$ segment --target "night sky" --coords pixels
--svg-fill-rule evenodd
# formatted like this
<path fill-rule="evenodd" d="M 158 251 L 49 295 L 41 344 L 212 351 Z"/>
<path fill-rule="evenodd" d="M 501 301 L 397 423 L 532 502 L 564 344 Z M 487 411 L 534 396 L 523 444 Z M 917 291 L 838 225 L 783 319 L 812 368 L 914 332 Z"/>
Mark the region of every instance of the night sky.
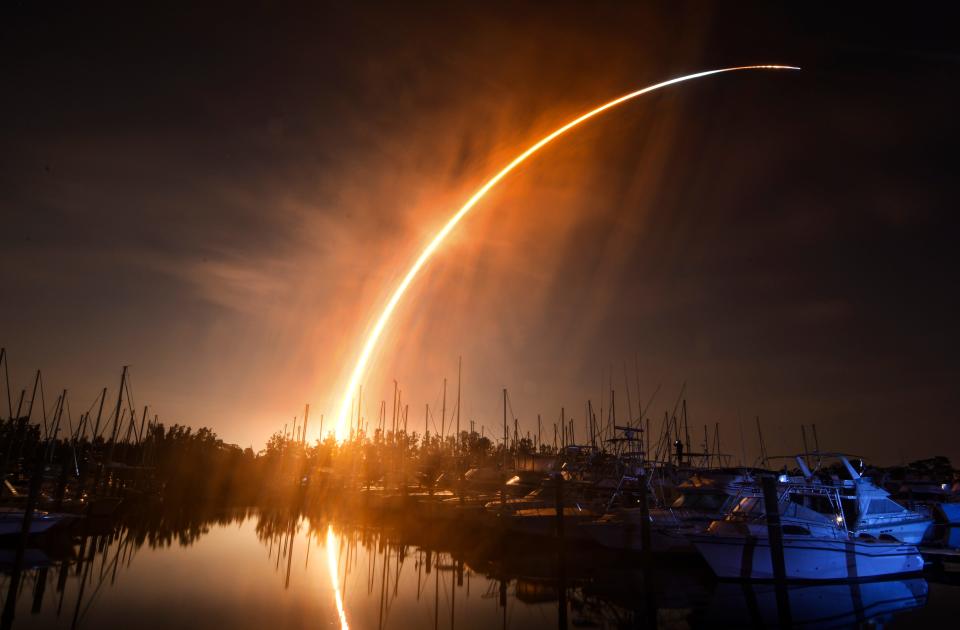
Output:
<path fill-rule="evenodd" d="M 875 5 L 756 7 L 744 3 L 556 4 L 355 6 L 178 8 L 76 3 L 67 9 L 18 1 L 0 17 L 0 235 L 0 344 L 9 350 L 14 400 L 42 367 L 48 404 L 66 387 L 75 419 L 106 385 L 114 397 L 122 365 L 130 365 L 133 398 L 167 422 L 211 426 L 224 440 L 256 448 L 311 402 L 314 429 L 322 412 L 333 416 L 365 329 L 424 244 L 473 191 L 522 149 L 577 114 L 625 92 L 682 74 L 733 65 L 779 63 L 802 66 L 803 72 L 749 72 L 706 78 L 639 99 L 572 133 L 509 177 L 452 235 L 398 310 L 365 382 L 364 415 L 371 419 L 398 379 L 414 430 L 423 431 L 424 404 L 440 411 L 443 377 L 449 378 L 448 411 L 454 406 L 458 355 L 463 357 L 463 421 L 499 433 L 503 386 L 523 429 L 535 430 L 537 412 L 549 428 L 564 408 L 582 438 L 585 402 L 616 389 L 618 421 L 626 420 L 625 369 L 634 410 L 661 386 L 650 412 L 655 429 L 685 384 L 694 442 L 702 441 L 702 425 L 720 422 L 724 450 L 740 457 L 740 424 L 748 460 L 756 456 L 755 416 L 761 417 L 769 452 L 800 451 L 800 424 L 816 423 L 821 447 L 860 453 L 881 464 L 943 454 L 960 463 L 957 429 L 958 389 L 956 159 L 960 105 L 960 51 L 953 16 L 933 10 L 880 14 Z"/>

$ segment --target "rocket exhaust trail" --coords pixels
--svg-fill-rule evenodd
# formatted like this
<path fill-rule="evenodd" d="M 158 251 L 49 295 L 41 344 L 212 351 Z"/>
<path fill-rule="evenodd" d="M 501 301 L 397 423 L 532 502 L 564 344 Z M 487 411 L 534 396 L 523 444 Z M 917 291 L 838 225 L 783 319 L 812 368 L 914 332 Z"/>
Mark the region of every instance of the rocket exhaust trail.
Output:
<path fill-rule="evenodd" d="M 385 327 L 401 298 L 420 270 L 447 236 L 461 220 L 496 184 L 533 154 L 569 130 L 606 111 L 642 95 L 675 84 L 715 74 L 746 70 L 799 70 L 799 67 L 779 65 L 753 65 L 710 70 L 682 76 L 658 83 L 621 96 L 597 107 L 581 115 L 552 132 L 525 150 L 483 185 L 448 221 L 423 250 L 393 293 L 366 339 L 345 389 L 335 427 L 335 436 L 339 441 L 346 437 L 347 417 L 350 412 L 352 394 L 359 387 L 370 358 Z"/>

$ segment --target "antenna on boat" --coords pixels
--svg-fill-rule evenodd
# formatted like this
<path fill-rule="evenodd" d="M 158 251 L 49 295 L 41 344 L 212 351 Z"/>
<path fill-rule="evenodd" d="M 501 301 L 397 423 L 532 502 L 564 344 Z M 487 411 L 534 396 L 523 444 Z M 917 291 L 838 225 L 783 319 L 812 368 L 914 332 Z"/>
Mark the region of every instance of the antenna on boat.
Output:
<path fill-rule="evenodd" d="M 455 451 L 458 455 L 460 451 L 461 439 L 460 417 L 461 407 L 461 390 L 462 368 L 462 356 L 458 356 L 458 370 L 457 391 L 456 414 L 456 434 Z"/>
<path fill-rule="evenodd" d="M 507 389 L 503 387 L 503 470 L 506 471 L 508 453 L 507 452 L 508 440 L 509 440 L 507 424 Z"/>
<path fill-rule="evenodd" d="M 721 447 L 719 427 L 719 422 L 715 422 L 715 428 L 714 437 L 715 453 L 717 460 L 717 465 L 725 465 L 722 458 L 727 456 L 721 455 Z"/>
<path fill-rule="evenodd" d="M 741 466 L 746 467 L 746 457 L 744 437 L 742 425 L 742 417 L 738 411 L 738 427 L 740 439 L 741 447 Z"/>
<path fill-rule="evenodd" d="M 638 419 L 642 424 L 643 418 L 644 413 L 642 405 L 641 391 L 640 386 L 639 367 L 639 363 L 637 353 L 635 353 L 635 376 L 637 392 L 637 397 L 639 418 Z"/>
<path fill-rule="evenodd" d="M 128 366 L 123 366 L 120 387 L 118 393 L 118 397 L 114 415 L 113 429 L 111 433 L 111 445 L 108 457 L 108 461 L 112 461 L 118 429 L 119 427 L 122 401 L 125 388 Z"/>
<path fill-rule="evenodd" d="M 768 468 L 769 464 L 762 432 L 760 422 L 759 416 L 756 416 L 756 424 L 758 432 L 760 448 L 761 456 L 761 460 L 764 468 Z"/>
<path fill-rule="evenodd" d="M 538 412 L 537 417 L 537 451 L 541 450 L 542 446 L 542 427 L 541 416 Z"/>
<path fill-rule="evenodd" d="M 804 450 L 803 454 L 805 463 L 807 468 L 809 469 L 809 453 L 805 427 L 802 423 L 800 427 L 801 429 L 803 446 Z"/>
<path fill-rule="evenodd" d="M 0 364 L 3 364 L 5 368 L 5 375 L 6 391 L 8 407 L 8 418 L 12 420 L 13 413 L 12 408 L 12 402 L 10 389 L 9 368 L 9 361 L 6 357 L 6 348 L 0 348 Z"/>

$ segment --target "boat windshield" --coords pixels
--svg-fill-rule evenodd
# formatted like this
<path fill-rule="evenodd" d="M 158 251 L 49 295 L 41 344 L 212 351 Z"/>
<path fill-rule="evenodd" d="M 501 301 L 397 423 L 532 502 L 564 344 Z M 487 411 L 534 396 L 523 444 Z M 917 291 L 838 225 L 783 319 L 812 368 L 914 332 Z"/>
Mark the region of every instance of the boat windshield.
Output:
<path fill-rule="evenodd" d="M 789 496 L 789 501 L 794 504 L 802 506 L 820 514 L 834 516 L 836 513 L 836 509 L 833 503 L 828 496 L 822 495 L 814 495 L 799 493 L 791 493 Z"/>

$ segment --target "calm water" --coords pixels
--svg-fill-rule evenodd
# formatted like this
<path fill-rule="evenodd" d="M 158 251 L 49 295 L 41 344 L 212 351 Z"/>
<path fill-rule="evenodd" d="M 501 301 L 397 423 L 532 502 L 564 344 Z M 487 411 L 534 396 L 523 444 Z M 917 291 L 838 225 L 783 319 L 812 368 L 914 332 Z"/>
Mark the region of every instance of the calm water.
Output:
<path fill-rule="evenodd" d="M 144 527 L 130 526 L 54 549 L 31 550 L 16 601 L 15 628 L 179 628 L 202 627 L 257 628 L 405 628 L 556 628 L 562 625 L 594 628 L 746 626 L 777 623 L 776 592 L 768 586 L 719 583 L 694 562 L 643 573 L 622 558 L 593 550 L 565 555 L 562 570 L 556 554 L 527 547 L 491 551 L 471 543 L 468 535 L 452 546 L 418 531 L 381 530 L 251 512 L 234 514 L 214 520 L 184 519 Z M 865 622 L 901 627 L 925 625 L 960 612 L 960 586 L 920 578 L 855 585 L 805 586 L 788 591 L 793 625 L 846 627 Z M 3 550 L 4 576 L 1 593 L 8 598 L 11 550 Z"/>

